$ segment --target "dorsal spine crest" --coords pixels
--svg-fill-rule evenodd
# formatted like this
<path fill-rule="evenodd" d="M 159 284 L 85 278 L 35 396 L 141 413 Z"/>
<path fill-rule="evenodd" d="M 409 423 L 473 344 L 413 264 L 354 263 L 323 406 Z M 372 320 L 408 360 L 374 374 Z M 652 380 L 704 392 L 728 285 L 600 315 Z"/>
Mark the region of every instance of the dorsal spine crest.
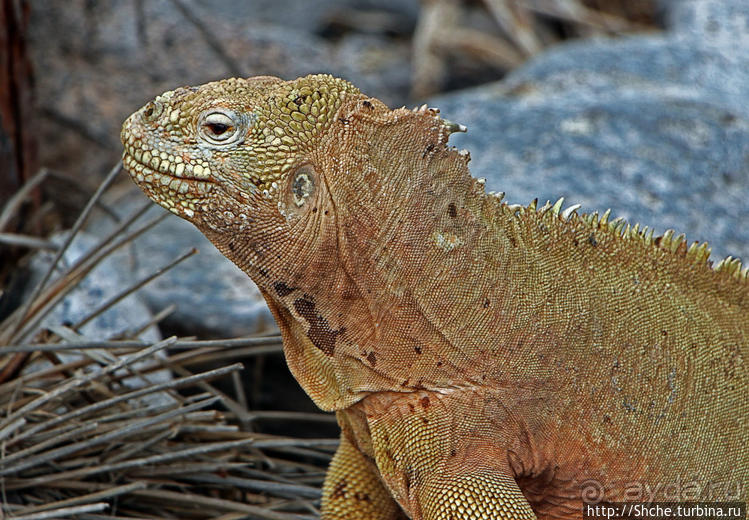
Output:
<path fill-rule="evenodd" d="M 553 204 L 549 201 L 539 207 L 538 199 L 534 199 L 526 206 L 508 203 L 503 200 L 504 193 L 489 192 L 485 195 L 496 201 L 494 207 L 499 218 L 518 218 L 532 213 L 542 220 L 555 220 L 561 225 L 577 226 L 582 224 L 592 231 L 602 231 L 617 240 L 639 241 L 642 245 L 659 249 L 678 258 L 685 258 L 690 265 L 711 267 L 712 272 L 718 276 L 735 280 L 742 283 L 749 283 L 749 266 L 743 266 L 740 259 L 729 256 L 719 261 L 714 266 L 710 260 L 711 249 L 708 243 L 696 241 L 688 245 L 686 235 L 682 233 L 677 235 L 675 230 L 667 228 L 661 236 L 656 236 L 653 228 L 642 226 L 638 223 L 631 225 L 622 216 L 610 220 L 611 210 L 607 209 L 600 217 L 598 212 L 578 214 L 577 210 L 582 206 L 576 204 L 563 209 L 564 197 L 560 198 Z"/>

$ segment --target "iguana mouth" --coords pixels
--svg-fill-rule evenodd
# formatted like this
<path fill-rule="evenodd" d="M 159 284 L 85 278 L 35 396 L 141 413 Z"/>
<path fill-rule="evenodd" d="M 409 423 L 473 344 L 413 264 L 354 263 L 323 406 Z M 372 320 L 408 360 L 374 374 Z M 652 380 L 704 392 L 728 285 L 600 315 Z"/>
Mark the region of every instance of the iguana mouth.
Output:
<path fill-rule="evenodd" d="M 174 156 L 168 156 L 164 158 L 157 156 L 152 156 L 149 152 L 126 147 L 123 157 L 123 163 L 126 169 L 138 184 L 148 184 L 170 186 L 178 193 L 184 194 L 204 184 L 207 189 L 216 182 L 212 179 L 210 169 L 201 165 L 194 166 L 179 159 Z"/>
<path fill-rule="evenodd" d="M 200 177 L 195 176 L 195 167 L 183 162 L 175 162 L 173 156 L 164 158 L 156 156 L 157 161 L 147 152 L 126 145 L 122 160 L 125 168 L 133 180 L 150 197 L 164 208 L 180 216 L 187 218 L 193 218 L 200 206 L 200 202 L 204 200 L 216 184 L 211 178 L 205 178 L 206 172 L 209 177 L 211 171 L 206 167 L 198 170 Z M 143 159 L 148 159 L 149 164 Z"/>

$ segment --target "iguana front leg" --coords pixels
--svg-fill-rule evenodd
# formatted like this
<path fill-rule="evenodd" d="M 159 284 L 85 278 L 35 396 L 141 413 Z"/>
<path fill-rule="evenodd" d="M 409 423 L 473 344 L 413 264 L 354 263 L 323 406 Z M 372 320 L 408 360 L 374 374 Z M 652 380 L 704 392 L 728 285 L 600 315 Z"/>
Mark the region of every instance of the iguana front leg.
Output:
<path fill-rule="evenodd" d="M 345 435 L 341 435 L 341 443 L 329 467 L 323 488 L 322 507 L 322 520 L 405 520 L 406 517 L 387 489 L 380 480 L 372 463 L 355 447 L 350 442 Z"/>
<path fill-rule="evenodd" d="M 468 520 L 536 519 L 534 512 L 512 476 L 508 467 L 491 447 L 468 446 L 467 450 L 452 457 L 453 461 L 448 461 L 439 472 L 428 476 L 416 492 L 423 520 L 452 520 L 458 518 Z"/>
<path fill-rule="evenodd" d="M 373 455 L 381 475 L 394 497 L 413 520 L 476 520 L 535 519 L 536 515 L 514 479 L 501 431 L 511 420 L 502 414 L 506 411 L 482 393 L 462 395 L 458 392 L 443 394 L 423 391 L 405 394 L 387 393 L 370 396 L 357 405 L 366 419 Z"/>

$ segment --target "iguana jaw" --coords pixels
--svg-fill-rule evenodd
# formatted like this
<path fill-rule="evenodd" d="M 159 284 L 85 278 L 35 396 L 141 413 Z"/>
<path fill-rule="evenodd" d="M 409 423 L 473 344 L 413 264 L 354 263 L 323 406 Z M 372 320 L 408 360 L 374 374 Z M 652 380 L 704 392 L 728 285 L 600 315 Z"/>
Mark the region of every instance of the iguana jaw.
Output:
<path fill-rule="evenodd" d="M 166 209 L 188 220 L 194 218 L 197 207 L 205 204 L 211 191 L 215 188 L 215 182 L 205 178 L 199 177 L 179 175 L 174 172 L 184 173 L 184 162 L 170 162 L 168 157 L 163 161 L 165 172 L 152 168 L 150 164 L 160 164 L 158 154 L 151 163 L 151 152 L 128 147 L 123 155 L 122 160 L 125 167 L 133 179 L 146 193 L 149 197 Z M 183 165 L 179 170 L 175 169 L 177 165 Z"/>

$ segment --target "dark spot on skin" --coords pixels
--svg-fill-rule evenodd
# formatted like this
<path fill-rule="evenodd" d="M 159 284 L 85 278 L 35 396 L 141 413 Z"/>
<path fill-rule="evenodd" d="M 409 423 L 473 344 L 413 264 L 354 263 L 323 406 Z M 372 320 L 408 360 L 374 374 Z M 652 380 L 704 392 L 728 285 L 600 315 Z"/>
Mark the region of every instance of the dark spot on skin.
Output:
<path fill-rule="evenodd" d="M 374 367 L 376 364 L 376 356 L 374 352 L 370 352 L 367 356 L 367 359 L 372 366 Z"/>
<path fill-rule="evenodd" d="M 307 335 L 313 345 L 329 356 L 333 356 L 337 336 L 343 333 L 346 330 L 343 328 L 336 330 L 331 329 L 326 319 L 316 313 L 316 309 L 314 301 L 308 296 L 304 295 L 303 297 L 296 300 L 293 303 L 294 308 L 298 314 L 308 322 L 309 328 Z"/>
<path fill-rule="evenodd" d="M 430 405 L 430 400 L 428 396 L 425 396 L 420 399 L 420 403 L 422 407 L 422 408 L 427 409 Z"/>
<path fill-rule="evenodd" d="M 443 361 L 438 361 L 436 364 L 437 367 L 441 367 L 443 363 L 441 362 Z"/>
<path fill-rule="evenodd" d="M 430 143 L 426 148 L 424 154 L 423 152 L 422 158 L 425 158 L 435 147 L 436 146 L 432 143 Z"/>
<path fill-rule="evenodd" d="M 359 492 L 355 493 L 355 498 L 360 501 L 365 502 L 371 502 L 371 498 L 370 498 L 369 494 L 362 492 Z"/>
<path fill-rule="evenodd" d="M 489 307 L 491 302 L 490 301 L 488 298 L 485 298 L 483 304 L 483 308 L 487 308 Z"/>
<path fill-rule="evenodd" d="M 334 499 L 345 498 L 346 493 L 345 491 L 347 486 L 347 482 L 345 480 L 341 480 L 337 482 L 331 494 L 331 498 Z"/>
<path fill-rule="evenodd" d="M 515 238 L 511 235 L 508 236 L 511 246 L 513 247 L 517 247 L 517 243 Z"/>
<path fill-rule="evenodd" d="M 346 118 L 343 117 L 339 118 L 339 121 L 344 124 L 348 124 L 349 122 L 350 121 Z"/>
<path fill-rule="evenodd" d="M 421 354 L 422 353 L 422 349 L 420 345 L 416 345 L 415 344 L 414 349 L 417 354 Z"/>
<path fill-rule="evenodd" d="M 258 268 L 259 273 L 263 276 L 266 277 L 268 276 L 268 271 L 262 268 Z"/>
<path fill-rule="evenodd" d="M 368 100 L 364 100 L 362 104 L 363 104 L 363 106 L 371 110 L 373 109 L 373 107 L 372 103 Z"/>
<path fill-rule="evenodd" d="M 409 384 L 410 380 L 408 379 L 404 381 L 401 384 L 402 387 L 407 387 Z"/>
<path fill-rule="evenodd" d="M 577 239 L 575 239 L 577 238 L 573 239 L 573 244 L 576 248 L 579 244 L 579 243 Z"/>
<path fill-rule="evenodd" d="M 297 288 L 288 286 L 284 281 L 278 281 L 273 284 L 273 287 L 278 295 L 281 297 L 287 296 Z"/>
<path fill-rule="evenodd" d="M 423 423 L 424 425 L 425 423 L 425 425 L 429 423 L 429 419 L 426 417 L 422 417 L 421 419 Z"/>
<path fill-rule="evenodd" d="M 318 210 L 317 206 L 316 208 L 315 206 L 312 210 L 312 213 L 316 213 Z"/>
<path fill-rule="evenodd" d="M 265 253 L 264 248 L 260 243 L 253 241 L 249 242 L 249 247 L 251 250 L 253 252 L 261 259 L 265 258 Z"/>
<path fill-rule="evenodd" d="M 452 218 L 456 218 L 457 216 L 457 211 L 456 206 L 453 202 L 448 205 L 448 215 Z"/>
<path fill-rule="evenodd" d="M 594 233 L 591 233 L 587 239 L 591 246 L 596 247 L 598 244 L 597 240 Z"/>
<path fill-rule="evenodd" d="M 329 210 L 325 210 L 324 215 L 328 216 L 327 215 L 329 214 Z"/>
<path fill-rule="evenodd" d="M 455 457 L 457 452 L 456 451 L 455 449 L 451 449 L 450 454 L 451 457 Z"/>
<path fill-rule="evenodd" d="M 412 413 L 416 411 L 415 407 L 412 403 L 408 403 L 408 405 L 409 409 Z"/>

